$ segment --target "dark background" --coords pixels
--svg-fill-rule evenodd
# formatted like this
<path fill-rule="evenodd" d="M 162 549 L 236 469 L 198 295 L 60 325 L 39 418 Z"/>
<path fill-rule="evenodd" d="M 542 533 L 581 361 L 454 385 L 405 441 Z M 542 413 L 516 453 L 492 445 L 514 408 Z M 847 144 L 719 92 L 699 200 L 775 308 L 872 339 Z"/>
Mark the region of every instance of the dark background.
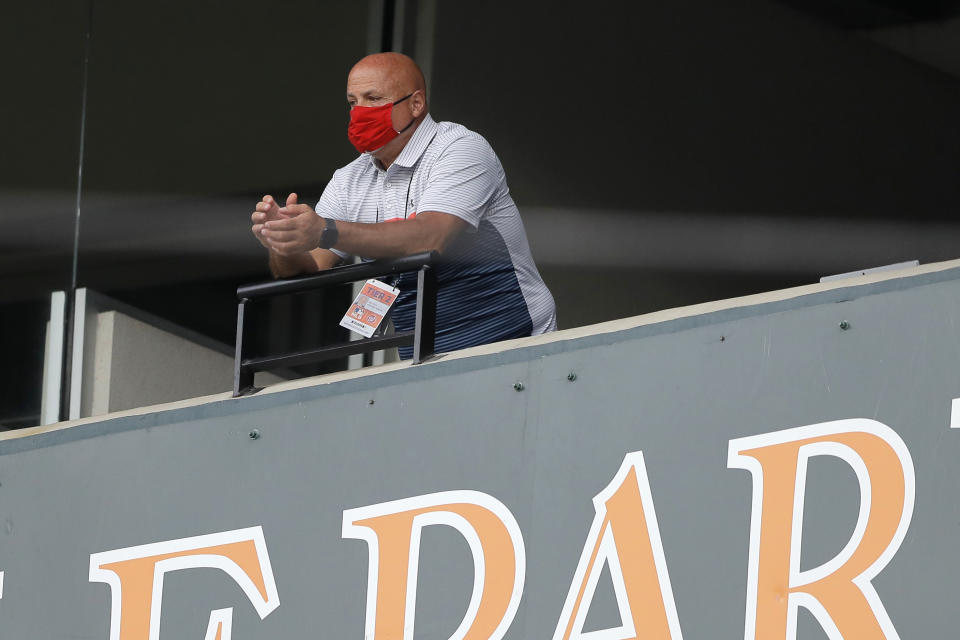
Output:
<path fill-rule="evenodd" d="M 248 215 L 259 196 L 299 191 L 302 201 L 314 202 L 334 170 L 354 157 L 345 135 L 344 81 L 350 65 L 367 52 L 396 49 L 416 56 L 428 76 L 433 117 L 460 122 L 486 136 L 501 158 L 542 273 L 557 298 L 560 323 L 565 328 L 681 305 L 813 282 L 821 276 L 915 259 L 928 262 L 957 257 L 960 190 L 960 24 L 957 1 L 874 0 L 678 0 L 670 3 L 416 0 L 233 2 L 198 0 L 145 4 L 103 0 L 13 0 L 0 8 L 0 51 L 5 89 L 0 112 L 0 346 L 7 362 L 0 384 L 0 426 L 13 427 L 38 423 L 44 335 L 51 291 L 90 287 L 226 343 L 233 343 L 236 285 L 268 278 L 263 251 L 249 235 Z M 315 339 L 340 299 L 299 303 L 266 312 L 262 340 Z"/>

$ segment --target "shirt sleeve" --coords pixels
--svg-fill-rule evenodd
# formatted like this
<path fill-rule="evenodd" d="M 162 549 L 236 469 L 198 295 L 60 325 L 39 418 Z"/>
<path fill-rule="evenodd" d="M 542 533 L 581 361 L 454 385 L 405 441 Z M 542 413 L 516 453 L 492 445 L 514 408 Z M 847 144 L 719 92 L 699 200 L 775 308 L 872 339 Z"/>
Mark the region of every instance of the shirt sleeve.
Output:
<path fill-rule="evenodd" d="M 336 172 L 327 184 L 315 208 L 315 212 L 321 217 L 328 218 L 338 221 L 347 221 L 346 211 L 342 204 L 338 185 L 337 175 Z M 336 249 L 329 249 L 342 259 L 350 255 Z"/>
<path fill-rule="evenodd" d="M 419 211 L 435 211 L 454 215 L 466 221 L 476 229 L 480 222 L 503 178 L 499 162 L 489 144 L 482 138 L 478 136 L 457 139 L 442 151 L 430 171 L 428 182 L 417 205 Z"/>

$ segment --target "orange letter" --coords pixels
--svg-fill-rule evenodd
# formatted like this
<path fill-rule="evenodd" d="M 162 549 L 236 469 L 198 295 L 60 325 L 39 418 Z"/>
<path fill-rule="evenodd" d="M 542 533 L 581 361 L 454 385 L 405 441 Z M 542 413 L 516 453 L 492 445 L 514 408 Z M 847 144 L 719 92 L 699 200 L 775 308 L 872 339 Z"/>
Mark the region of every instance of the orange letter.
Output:
<path fill-rule="evenodd" d="M 681 632 L 661 542 L 642 452 L 634 452 L 626 455 L 623 463 L 610 484 L 594 498 L 595 516 L 554 635 L 554 640 L 589 638 L 593 640 L 634 640 L 640 637 L 651 640 L 682 639 Z M 609 564 L 622 624 L 617 628 L 583 633 L 583 626 L 605 561 Z"/>
<path fill-rule="evenodd" d="M 753 477 L 753 491 L 745 634 L 746 640 L 781 638 L 795 640 L 798 607 L 803 606 L 814 615 L 831 640 L 894 640 L 899 638 L 871 581 L 895 555 L 909 527 L 914 501 L 914 467 L 905 443 L 892 429 L 874 420 L 852 419 L 819 424 L 733 440 L 729 444 L 728 467 L 748 469 Z M 861 498 L 858 521 L 850 541 L 836 557 L 819 567 L 800 572 L 800 556 L 807 461 L 817 455 L 835 456 L 849 463 L 858 477 Z"/>
<path fill-rule="evenodd" d="M 111 587 L 111 640 L 158 640 L 159 634 L 164 573 L 180 569 L 206 567 L 222 569 L 241 587 L 262 619 L 280 604 L 262 530 L 258 527 L 161 542 L 92 554 L 90 561 L 90 582 L 107 582 Z M 232 616 L 232 608 L 212 611 L 205 640 L 230 640 Z"/>
<path fill-rule="evenodd" d="M 369 640 L 396 639 L 411 640 L 413 636 L 417 577 L 421 531 L 424 526 L 442 524 L 456 528 L 469 544 L 474 560 L 474 587 L 466 615 L 450 640 L 499 640 L 506 633 L 519 605 L 525 576 L 525 554 L 521 532 L 511 513 L 501 502 L 486 494 L 473 491 L 452 491 L 431 494 L 344 511 L 342 537 L 366 540 L 369 548 L 367 607 L 364 637 Z"/>

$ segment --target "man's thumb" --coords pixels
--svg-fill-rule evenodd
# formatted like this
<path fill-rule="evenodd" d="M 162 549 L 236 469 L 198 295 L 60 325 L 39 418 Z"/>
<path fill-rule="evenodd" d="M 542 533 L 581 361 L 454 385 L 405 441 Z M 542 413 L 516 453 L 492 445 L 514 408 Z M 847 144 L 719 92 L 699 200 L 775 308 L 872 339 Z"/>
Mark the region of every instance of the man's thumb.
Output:
<path fill-rule="evenodd" d="M 298 197 L 296 193 L 290 193 L 286 199 L 286 203 L 287 207 L 295 205 L 299 202 L 297 202 Z"/>

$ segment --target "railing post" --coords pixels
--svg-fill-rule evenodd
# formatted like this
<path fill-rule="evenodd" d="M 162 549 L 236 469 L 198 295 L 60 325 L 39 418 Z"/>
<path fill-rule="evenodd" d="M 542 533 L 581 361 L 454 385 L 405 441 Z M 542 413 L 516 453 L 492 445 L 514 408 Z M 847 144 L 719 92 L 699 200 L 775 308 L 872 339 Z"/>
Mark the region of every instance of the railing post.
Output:
<path fill-rule="evenodd" d="M 244 338 L 244 322 L 245 308 L 249 300 L 245 298 L 239 300 L 237 316 L 237 330 L 236 335 L 235 358 L 233 397 L 238 397 L 250 391 L 254 385 L 254 371 L 243 366 L 244 352 L 243 346 Z"/>
<path fill-rule="evenodd" d="M 418 364 L 434 355 L 435 349 L 437 291 L 436 270 L 430 265 L 423 265 L 418 273 L 418 277 L 413 358 L 413 364 Z"/>

